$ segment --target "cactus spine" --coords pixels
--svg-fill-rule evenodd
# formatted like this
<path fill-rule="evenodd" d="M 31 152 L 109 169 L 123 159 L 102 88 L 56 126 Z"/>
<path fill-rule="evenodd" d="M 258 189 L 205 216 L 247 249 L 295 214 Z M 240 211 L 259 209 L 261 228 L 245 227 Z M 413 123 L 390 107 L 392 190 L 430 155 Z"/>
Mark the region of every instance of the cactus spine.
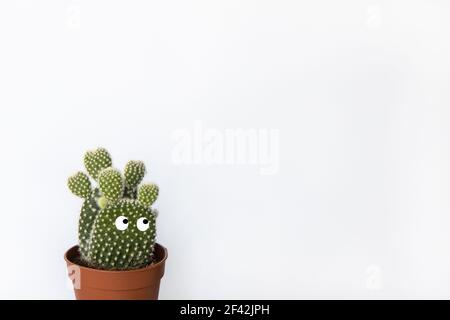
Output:
<path fill-rule="evenodd" d="M 113 270 L 128 270 L 142 267 L 152 262 L 156 233 L 156 219 L 157 211 L 150 207 L 158 197 L 159 189 L 155 184 L 145 184 L 139 185 L 143 179 L 146 171 L 144 163 L 140 161 L 129 161 L 125 167 L 123 177 L 119 170 L 113 168 L 111 158 L 107 150 L 102 147 L 84 154 L 84 163 L 87 171 L 94 181 L 98 181 L 98 187 L 93 189 L 89 178 L 84 172 L 79 172 L 68 178 L 68 185 L 73 194 L 84 199 L 79 220 L 78 233 L 81 259 L 89 266 L 100 269 Z"/>

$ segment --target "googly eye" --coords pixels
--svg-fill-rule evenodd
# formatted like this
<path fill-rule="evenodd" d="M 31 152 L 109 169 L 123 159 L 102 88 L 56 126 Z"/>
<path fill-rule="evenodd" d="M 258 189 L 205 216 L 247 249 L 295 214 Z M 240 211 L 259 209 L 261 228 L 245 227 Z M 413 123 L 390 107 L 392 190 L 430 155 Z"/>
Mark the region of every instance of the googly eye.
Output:
<path fill-rule="evenodd" d="M 140 231 L 144 232 L 145 231 L 150 227 L 150 223 L 148 219 L 144 217 L 142 217 L 137 220 L 137 227 Z"/>
<path fill-rule="evenodd" d="M 115 225 L 118 230 L 123 231 L 127 229 L 129 220 L 128 222 L 128 220 L 127 217 L 123 216 L 118 216 L 115 221 Z"/>

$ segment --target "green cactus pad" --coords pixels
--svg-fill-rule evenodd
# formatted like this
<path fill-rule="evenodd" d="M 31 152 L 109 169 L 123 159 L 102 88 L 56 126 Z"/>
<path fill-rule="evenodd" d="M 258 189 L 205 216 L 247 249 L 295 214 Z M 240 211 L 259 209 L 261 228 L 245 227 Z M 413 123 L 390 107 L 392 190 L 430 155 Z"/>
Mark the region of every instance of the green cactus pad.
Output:
<path fill-rule="evenodd" d="M 96 200 L 99 195 L 99 190 L 95 188 L 91 193 L 90 197 L 84 201 L 81 212 L 78 224 L 78 233 L 80 253 L 83 260 L 87 260 L 92 230 L 96 218 L 100 211 L 99 207 Z"/>
<path fill-rule="evenodd" d="M 137 161 L 131 160 L 126 165 L 124 170 L 125 184 L 127 188 L 133 189 L 137 187 L 144 177 L 146 172 L 145 164 L 141 161 Z"/>
<path fill-rule="evenodd" d="M 103 195 L 110 201 L 114 201 L 118 200 L 122 197 L 124 185 L 123 180 L 121 173 L 117 170 L 113 168 L 108 168 L 101 171 L 98 177 L 98 181 L 100 190 Z"/>
<path fill-rule="evenodd" d="M 98 175 L 102 170 L 112 166 L 112 161 L 111 157 L 109 153 L 106 149 L 102 148 L 98 148 L 95 150 L 86 152 L 84 159 L 84 164 L 89 174 L 96 180 L 98 179 Z"/>
<path fill-rule="evenodd" d="M 138 201 L 144 205 L 145 206 L 150 207 L 156 200 L 159 194 L 159 187 L 155 184 L 142 184 L 138 189 L 138 193 L 137 197 Z"/>
<path fill-rule="evenodd" d="M 67 183 L 69 188 L 73 194 L 79 197 L 86 199 L 90 196 L 92 190 L 91 187 L 91 183 L 88 176 L 85 173 L 81 172 L 77 172 L 77 173 L 69 177 Z"/>
<path fill-rule="evenodd" d="M 92 232 L 91 239 L 89 257 L 90 264 L 95 267 L 100 269 L 115 270 L 123 270 L 139 268 L 149 264 L 152 260 L 156 234 L 155 223 L 155 218 L 150 208 L 144 206 L 136 200 L 123 199 L 109 205 L 102 210 L 95 222 Z"/>

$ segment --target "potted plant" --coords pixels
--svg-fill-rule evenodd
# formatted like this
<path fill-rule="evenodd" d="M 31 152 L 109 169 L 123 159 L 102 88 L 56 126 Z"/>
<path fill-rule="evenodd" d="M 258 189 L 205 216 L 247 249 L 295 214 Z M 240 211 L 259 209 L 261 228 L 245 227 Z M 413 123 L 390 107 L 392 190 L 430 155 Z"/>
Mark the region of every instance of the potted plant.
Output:
<path fill-rule="evenodd" d="M 158 299 L 160 280 L 164 273 L 165 261 L 167 257 L 167 250 L 155 242 L 157 210 L 150 208 L 159 195 L 159 187 L 154 184 L 141 184 L 146 171 L 144 163 L 140 161 L 130 161 L 126 164 L 123 175 L 120 171 L 112 167 L 112 161 L 109 153 L 104 147 L 85 153 L 84 164 L 87 172 L 97 185 L 93 188 L 90 177 L 85 172 L 78 172 L 68 178 L 68 186 L 72 193 L 84 199 L 78 224 L 78 236 L 79 244 L 69 249 L 64 256 L 77 299 Z"/>

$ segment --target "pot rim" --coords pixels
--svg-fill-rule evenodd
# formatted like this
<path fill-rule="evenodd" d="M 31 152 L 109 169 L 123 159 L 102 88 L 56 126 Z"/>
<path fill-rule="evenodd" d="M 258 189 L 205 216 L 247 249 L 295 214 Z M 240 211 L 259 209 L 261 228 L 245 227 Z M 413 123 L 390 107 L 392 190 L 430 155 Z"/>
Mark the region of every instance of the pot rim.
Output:
<path fill-rule="evenodd" d="M 111 270 L 97 269 L 80 265 L 70 260 L 67 255 L 72 250 L 80 246 L 76 245 L 75 245 L 71 247 L 65 252 L 64 256 L 64 260 L 65 260 L 67 264 L 75 265 L 81 269 L 102 273 L 118 274 L 146 272 L 147 271 L 158 268 L 160 265 L 164 264 L 168 256 L 168 253 L 166 248 L 158 243 L 155 243 L 155 246 L 159 246 L 163 251 L 164 254 L 161 260 L 158 261 L 158 262 L 142 268 L 129 270 Z"/>

